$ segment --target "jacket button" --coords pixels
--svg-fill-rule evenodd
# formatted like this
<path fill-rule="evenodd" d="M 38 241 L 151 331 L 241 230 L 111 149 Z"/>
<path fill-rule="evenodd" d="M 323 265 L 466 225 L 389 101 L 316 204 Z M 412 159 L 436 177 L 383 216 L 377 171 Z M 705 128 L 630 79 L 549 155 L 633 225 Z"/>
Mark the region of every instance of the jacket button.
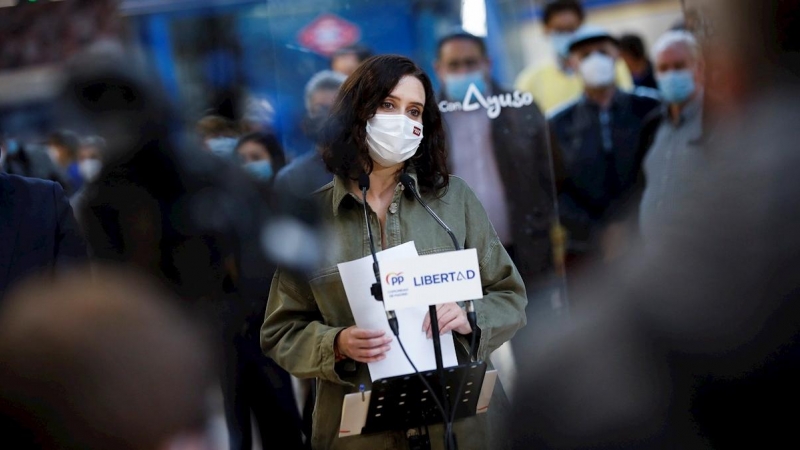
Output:
<path fill-rule="evenodd" d="M 396 214 L 398 209 L 398 204 L 396 203 L 392 203 L 389 208 L 389 212 L 392 214 Z"/>

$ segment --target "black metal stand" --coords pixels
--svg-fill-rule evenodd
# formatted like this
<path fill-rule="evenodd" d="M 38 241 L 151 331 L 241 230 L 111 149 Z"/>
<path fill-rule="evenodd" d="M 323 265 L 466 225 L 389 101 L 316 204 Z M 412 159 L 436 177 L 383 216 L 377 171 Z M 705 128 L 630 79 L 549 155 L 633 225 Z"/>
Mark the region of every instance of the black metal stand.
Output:
<path fill-rule="evenodd" d="M 404 431 L 414 428 L 443 423 L 443 418 L 433 399 L 437 394 L 428 390 L 417 375 L 410 374 L 373 381 L 369 407 L 366 423 L 362 430 L 362 434 L 390 431 Z M 421 373 L 432 389 L 450 393 L 444 406 L 455 413 L 455 419 L 470 417 L 476 414 L 477 405 L 487 366 L 485 362 L 479 361 L 446 369 L 441 376 L 438 369 Z M 462 376 L 466 376 L 467 380 L 458 405 L 452 404 Z"/>
<path fill-rule="evenodd" d="M 440 330 L 438 324 L 438 318 L 436 305 L 429 305 L 429 311 L 432 339 L 433 341 L 436 365 L 436 369 L 440 380 L 445 380 L 445 375 L 441 347 Z M 450 399 L 448 397 L 447 389 L 444 383 L 440 383 L 441 389 L 441 396 L 440 401 L 443 407 L 445 416 L 449 418 L 451 415 Z M 457 450 L 456 448 L 452 448 L 451 444 L 454 445 L 455 439 L 450 428 L 445 427 L 444 434 L 445 442 L 449 444 L 444 447 L 449 450 Z M 453 393 L 458 388 L 456 384 Z"/>

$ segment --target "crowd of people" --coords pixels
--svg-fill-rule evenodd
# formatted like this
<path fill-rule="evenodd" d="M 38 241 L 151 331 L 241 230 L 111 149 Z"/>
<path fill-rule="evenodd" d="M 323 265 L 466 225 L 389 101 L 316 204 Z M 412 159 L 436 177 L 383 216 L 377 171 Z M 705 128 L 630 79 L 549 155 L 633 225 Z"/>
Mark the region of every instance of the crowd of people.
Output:
<path fill-rule="evenodd" d="M 635 34 L 619 36 L 585 22 L 586 12 L 579 0 L 548 0 L 541 10 L 554 58 L 521 71 L 511 89 L 492 78 L 492 55 L 483 39 L 461 30 L 439 37 L 431 75 L 406 56 L 377 54 L 361 44 L 345 47 L 332 55 L 330 67 L 306 79 L 301 129 L 313 146 L 288 152 L 269 125 L 213 113 L 196 119 L 188 131 L 178 130 L 175 114 L 150 84 L 122 62 L 101 64 L 94 73 L 84 64 L 68 74 L 60 106 L 80 117 L 81 132 L 59 129 L 40 139 L 21 139 L 8 129 L 0 137 L 0 356 L 0 428 L 29 448 L 208 448 L 209 392 L 221 390 L 230 450 L 253 449 L 254 423 L 264 449 L 408 449 L 409 435 L 427 434 L 432 448 L 452 448 L 446 437 L 455 432 L 461 449 L 552 448 L 699 448 L 750 439 L 754 434 L 726 428 L 721 417 L 746 427 L 739 413 L 762 431 L 775 428 L 726 397 L 741 394 L 746 404 L 768 410 L 796 371 L 795 276 L 792 202 L 774 210 L 775 182 L 790 190 L 792 119 L 798 114 L 785 92 L 795 92 L 798 2 L 735 0 L 735 8 L 703 11 L 718 27 L 712 36 L 692 23 L 665 30 L 650 48 Z M 521 367 L 511 403 L 501 382 L 494 388 L 489 413 L 429 428 L 338 437 L 344 396 L 370 386 L 369 364 L 383 359 L 397 338 L 356 325 L 337 265 L 370 255 L 373 238 L 377 252 L 413 241 L 419 254 L 445 253 L 455 244 L 477 251 L 483 298 L 475 303 L 475 321 L 459 303 L 437 305 L 438 329 L 454 336 L 458 361 L 492 361 L 491 354 L 508 343 Z M 775 39 L 766 57 L 745 43 L 741 29 Z M 757 230 L 770 226 L 788 240 L 775 252 Z M 429 216 L 428 205 L 452 230 L 452 238 Z M 431 334 L 431 314 L 420 320 L 421 333 Z"/>

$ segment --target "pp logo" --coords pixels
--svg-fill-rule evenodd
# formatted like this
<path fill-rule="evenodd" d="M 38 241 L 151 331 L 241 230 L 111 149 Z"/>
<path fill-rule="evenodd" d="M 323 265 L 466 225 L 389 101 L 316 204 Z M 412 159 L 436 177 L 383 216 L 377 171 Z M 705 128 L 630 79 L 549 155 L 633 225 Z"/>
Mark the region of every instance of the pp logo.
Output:
<path fill-rule="evenodd" d="M 413 134 L 416 136 L 420 136 L 422 132 L 421 128 L 415 126 L 413 129 Z"/>
<path fill-rule="evenodd" d="M 403 272 L 398 272 L 400 273 L 388 273 L 386 276 L 385 280 L 387 285 L 394 286 L 402 284 L 404 281 Z"/>

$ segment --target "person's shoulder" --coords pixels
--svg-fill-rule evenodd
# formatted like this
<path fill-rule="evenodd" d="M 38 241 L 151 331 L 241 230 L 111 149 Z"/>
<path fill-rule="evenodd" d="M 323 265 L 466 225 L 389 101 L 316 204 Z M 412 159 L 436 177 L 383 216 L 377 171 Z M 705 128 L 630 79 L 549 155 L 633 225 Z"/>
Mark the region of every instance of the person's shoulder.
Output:
<path fill-rule="evenodd" d="M 292 161 L 287 167 L 297 168 L 298 167 L 302 167 L 309 164 L 314 163 L 321 159 L 320 155 L 316 150 L 312 150 L 305 153 L 299 156 Z"/>
<path fill-rule="evenodd" d="M 455 175 L 449 175 L 449 183 L 447 189 L 442 198 L 446 200 L 449 198 L 452 199 L 464 199 L 470 196 L 475 196 L 472 190 L 464 179 Z"/>
<path fill-rule="evenodd" d="M 21 189 L 36 192 L 48 192 L 57 189 L 58 184 L 54 181 L 37 178 L 23 176 L 12 174 L 2 173 L 0 176 L 0 182 L 5 182 L 16 190 Z"/>
<path fill-rule="evenodd" d="M 324 185 L 320 187 L 311 193 L 312 197 L 321 199 L 322 198 L 328 198 L 333 195 L 334 181 L 335 180 L 331 180 L 331 181 Z"/>
<path fill-rule="evenodd" d="M 523 90 L 530 89 L 529 84 L 534 82 L 540 78 L 552 73 L 558 69 L 556 62 L 551 59 L 546 59 L 548 60 L 538 62 L 530 65 L 523 69 L 519 74 L 515 83 L 515 86 L 519 89 Z"/>
<path fill-rule="evenodd" d="M 641 86 L 637 86 L 628 94 L 631 95 L 633 100 L 641 103 L 647 105 L 659 105 L 661 102 L 661 97 L 659 91 L 648 87 Z"/>
<path fill-rule="evenodd" d="M 631 107 L 635 115 L 642 118 L 649 116 L 654 111 L 659 111 L 662 103 L 658 91 L 644 87 L 637 87 L 632 91 L 627 93 Z"/>
<path fill-rule="evenodd" d="M 551 111 L 547 115 L 547 120 L 553 122 L 557 123 L 566 119 L 572 114 L 580 101 L 580 97 L 573 99 L 568 101 L 557 106 Z"/>

